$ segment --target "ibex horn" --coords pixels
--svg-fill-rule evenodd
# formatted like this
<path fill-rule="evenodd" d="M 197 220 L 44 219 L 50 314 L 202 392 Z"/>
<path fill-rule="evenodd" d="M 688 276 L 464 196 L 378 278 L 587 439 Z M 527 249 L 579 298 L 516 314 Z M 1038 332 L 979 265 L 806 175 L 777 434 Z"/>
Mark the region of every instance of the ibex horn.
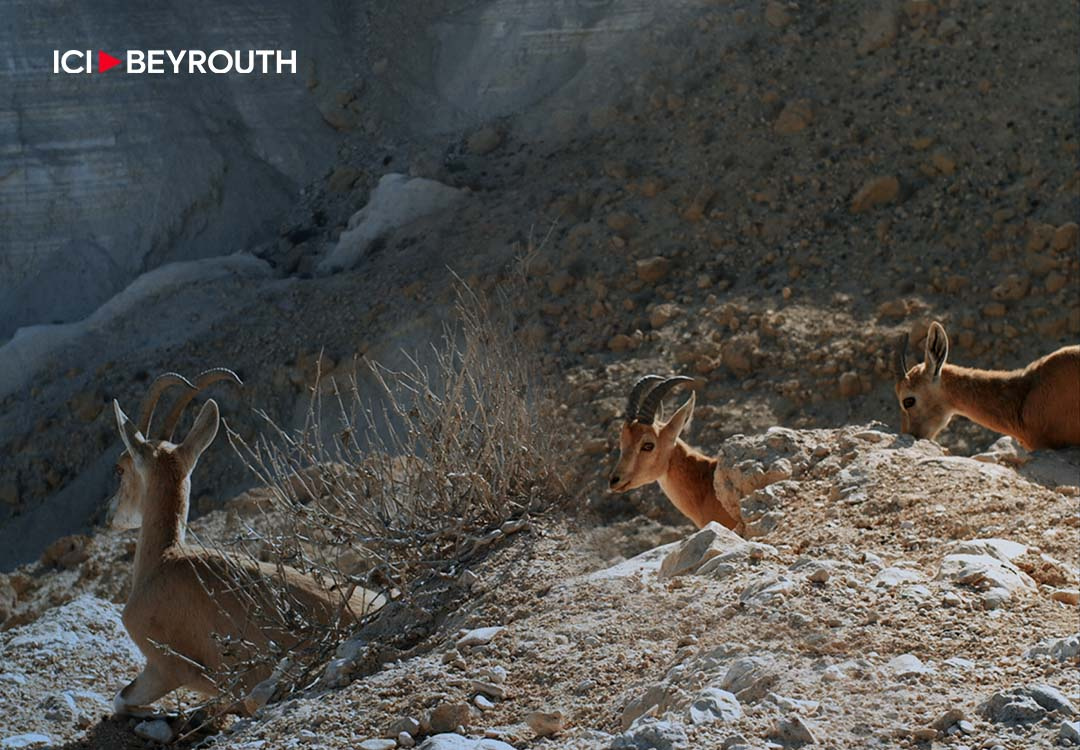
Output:
<path fill-rule="evenodd" d="M 153 380 L 140 404 L 138 414 L 137 427 L 145 438 L 149 438 L 149 428 L 157 403 L 166 390 L 173 386 L 181 385 L 194 395 L 195 386 L 184 377 L 174 372 L 165 372 Z"/>
<path fill-rule="evenodd" d="M 899 381 L 906 377 L 909 368 L 907 362 L 906 353 L 908 342 L 908 334 L 901 334 L 896 345 L 893 357 L 895 373 Z"/>
<path fill-rule="evenodd" d="M 680 376 L 665 379 L 653 388 L 643 400 L 637 413 L 636 421 L 653 424 L 663 398 L 675 387 L 682 382 L 693 382 L 692 378 Z"/>
<path fill-rule="evenodd" d="M 663 381 L 664 377 L 653 374 L 649 374 L 639 379 L 634 385 L 629 395 L 626 408 L 625 418 L 627 422 L 635 421 L 638 417 L 638 409 L 641 401 L 648 390 L 658 383 Z"/>
<path fill-rule="evenodd" d="M 171 408 L 167 416 L 161 433 L 164 439 L 171 442 L 176 428 L 188 404 L 202 391 L 214 383 L 224 380 L 229 380 L 239 387 L 243 387 L 243 382 L 235 372 L 227 368 L 213 368 L 204 371 L 197 376 L 195 383 L 194 390 L 184 393 Z"/>

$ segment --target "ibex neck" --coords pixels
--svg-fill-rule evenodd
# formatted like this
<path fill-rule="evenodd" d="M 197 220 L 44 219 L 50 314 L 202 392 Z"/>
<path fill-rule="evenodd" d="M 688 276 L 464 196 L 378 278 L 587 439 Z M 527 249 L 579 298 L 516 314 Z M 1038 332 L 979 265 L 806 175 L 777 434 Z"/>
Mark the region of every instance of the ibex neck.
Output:
<path fill-rule="evenodd" d="M 1014 435 L 1021 431 L 1021 409 L 1029 386 L 1022 370 L 1009 372 L 971 369 L 945 364 L 941 373 L 941 386 L 955 412 L 981 425 L 997 432 Z"/>
<path fill-rule="evenodd" d="M 679 439 L 676 443 L 666 473 L 659 480 L 660 486 L 670 501 L 699 528 L 714 520 L 734 529 L 736 522 L 722 507 L 716 497 L 714 487 L 714 476 L 717 460 L 703 455 Z"/>
<path fill-rule="evenodd" d="M 184 542 L 189 501 L 190 483 L 186 477 L 164 486 L 150 487 L 143 500 L 141 528 L 137 544 L 134 571 L 135 581 L 140 580 L 151 572 L 167 550 Z"/>

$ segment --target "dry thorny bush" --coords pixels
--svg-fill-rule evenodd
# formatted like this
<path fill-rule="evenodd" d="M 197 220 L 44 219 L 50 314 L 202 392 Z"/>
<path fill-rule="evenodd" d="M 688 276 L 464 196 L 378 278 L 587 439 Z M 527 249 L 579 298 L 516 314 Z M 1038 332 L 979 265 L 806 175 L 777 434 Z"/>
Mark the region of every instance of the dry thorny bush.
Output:
<path fill-rule="evenodd" d="M 513 284 L 498 287 L 491 301 L 459 282 L 455 318 L 427 358 L 409 357 L 406 370 L 393 370 L 373 362 L 360 362 L 342 382 L 315 383 L 304 427 L 288 431 L 263 414 L 268 430 L 250 444 L 229 429 L 230 442 L 264 487 L 265 501 L 256 505 L 263 517 L 244 520 L 244 533 L 224 545 L 233 556 L 297 568 L 316 577 L 327 589 L 349 594 L 358 586 L 381 590 L 391 602 L 384 610 L 361 619 L 360 639 L 369 642 L 360 673 L 419 645 L 432 624 L 451 603 L 464 567 L 526 526 L 528 513 L 558 506 L 566 497 L 564 430 L 559 429 L 535 359 L 514 337 Z M 234 661 L 227 673 L 216 677 L 229 701 L 244 698 L 236 690 L 248 670 L 276 671 L 255 703 L 318 683 L 324 664 L 357 627 L 347 617 L 326 625 L 310 619 L 275 580 L 264 582 L 244 574 L 237 565 L 237 587 L 248 595 L 250 613 L 264 630 L 289 632 L 301 640 L 298 647 L 261 654 L 251 643 L 221 642 Z M 382 398 L 371 404 L 361 397 L 360 377 L 376 383 Z M 327 429 L 323 400 L 336 412 L 339 428 Z"/>

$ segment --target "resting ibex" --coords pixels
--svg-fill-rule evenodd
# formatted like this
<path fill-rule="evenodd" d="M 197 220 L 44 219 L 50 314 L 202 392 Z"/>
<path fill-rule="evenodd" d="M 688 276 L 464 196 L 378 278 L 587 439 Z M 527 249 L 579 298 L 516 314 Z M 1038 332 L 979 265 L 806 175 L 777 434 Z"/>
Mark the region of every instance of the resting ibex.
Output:
<path fill-rule="evenodd" d="M 248 600 L 237 589 L 251 582 L 273 580 L 276 587 L 284 587 L 292 605 L 304 610 L 310 618 L 329 623 L 340 617 L 356 620 L 382 606 L 382 596 L 359 588 L 346 600 L 341 592 L 327 592 L 311 578 L 294 569 L 230 557 L 207 549 L 186 546 L 185 537 L 191 475 L 199 458 L 216 436 L 220 417 L 217 403 L 208 399 L 182 443 L 149 439 L 131 422 L 114 399 L 114 411 L 131 470 L 136 475 L 140 494 L 136 503 L 142 523 L 135 553 L 132 589 L 123 612 L 123 624 L 148 661 L 142 672 L 116 695 L 113 706 L 118 714 L 131 713 L 182 686 L 213 696 L 220 690 L 211 677 L 228 662 L 215 635 L 269 650 L 271 641 L 286 653 L 297 645 L 297 636 L 279 629 L 267 630 L 257 623 Z M 269 667 L 246 674 L 241 687 L 246 692 L 271 674 Z M 148 431 L 153 403 L 141 409 L 140 422 Z M 184 384 L 183 378 L 169 376 L 165 384 Z M 177 421 L 182 404 L 174 408 Z"/>
<path fill-rule="evenodd" d="M 700 528 L 714 520 L 729 528 L 735 529 L 739 520 L 726 510 L 717 499 L 714 488 L 714 476 L 718 461 L 692 448 L 679 437 L 691 420 L 695 402 L 695 393 L 666 422 L 656 423 L 663 397 L 678 384 L 693 380 L 686 377 L 665 378 L 657 375 L 649 375 L 642 378 L 633 386 L 627 402 L 625 420 L 620 435 L 620 458 L 610 478 L 610 486 L 613 491 L 621 493 L 656 481 L 675 507 Z"/>
<path fill-rule="evenodd" d="M 919 438 L 932 439 L 958 414 L 994 431 L 1014 437 L 1028 450 L 1080 445 L 1080 346 L 1064 347 L 1033 362 L 1023 369 L 1010 371 L 994 371 L 965 368 L 946 363 L 949 346 L 945 328 L 935 321 L 927 333 L 924 362 L 909 368 L 906 359 L 907 335 L 901 338 L 895 356 L 896 383 L 895 390 L 901 409 L 902 430 Z"/>

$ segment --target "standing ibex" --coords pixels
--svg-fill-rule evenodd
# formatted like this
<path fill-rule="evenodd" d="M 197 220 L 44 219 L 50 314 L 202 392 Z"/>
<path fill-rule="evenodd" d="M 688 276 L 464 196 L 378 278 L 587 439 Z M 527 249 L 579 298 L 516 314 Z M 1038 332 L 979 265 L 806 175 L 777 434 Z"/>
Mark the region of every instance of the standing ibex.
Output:
<path fill-rule="evenodd" d="M 610 489 L 620 493 L 657 481 L 665 494 L 675 507 L 700 528 L 714 520 L 733 530 L 740 520 L 726 510 L 717 499 L 714 488 L 714 476 L 718 461 L 692 448 L 679 437 L 691 420 L 695 402 L 695 393 L 666 422 L 656 423 L 663 397 L 678 384 L 693 380 L 686 377 L 665 378 L 657 375 L 647 375 L 634 384 L 628 399 L 624 424 L 620 434 L 620 458 L 610 480 Z"/>
<path fill-rule="evenodd" d="M 142 521 L 135 554 L 132 588 L 123 613 L 123 624 L 148 661 L 142 672 L 116 695 L 113 706 L 120 715 L 148 705 L 182 685 L 211 696 L 220 692 L 211 676 L 228 663 L 219 638 L 252 644 L 268 652 L 272 642 L 285 653 L 297 646 L 299 638 L 283 629 L 261 626 L 249 597 L 240 590 L 254 583 L 273 581 L 271 588 L 282 590 L 293 607 L 315 620 L 328 624 L 341 617 L 354 621 L 382 606 L 382 596 L 359 588 L 346 599 L 342 592 L 327 592 L 314 579 L 294 569 L 232 557 L 184 544 L 192 472 L 199 458 L 216 436 L 220 417 L 217 405 L 212 399 L 205 402 L 189 432 L 181 443 L 147 439 L 114 401 L 115 416 L 140 493 L 137 504 Z M 241 686 L 246 692 L 271 674 L 268 666 L 246 673 Z M 164 385 L 187 383 L 182 378 L 169 376 Z M 147 430 L 154 405 L 143 411 Z M 173 409 L 177 422 L 183 406 Z"/>
<path fill-rule="evenodd" d="M 1011 371 L 993 371 L 964 368 L 946 363 L 949 345 L 944 327 L 935 321 L 927 333 L 924 362 L 909 368 L 906 359 L 907 335 L 903 336 L 896 351 L 894 364 L 898 380 L 895 390 L 901 409 L 902 430 L 919 438 L 933 439 L 957 413 L 991 430 L 1014 437 L 1028 450 L 1080 445 L 1080 346 L 1064 347 L 1033 362 L 1023 369 Z"/>

